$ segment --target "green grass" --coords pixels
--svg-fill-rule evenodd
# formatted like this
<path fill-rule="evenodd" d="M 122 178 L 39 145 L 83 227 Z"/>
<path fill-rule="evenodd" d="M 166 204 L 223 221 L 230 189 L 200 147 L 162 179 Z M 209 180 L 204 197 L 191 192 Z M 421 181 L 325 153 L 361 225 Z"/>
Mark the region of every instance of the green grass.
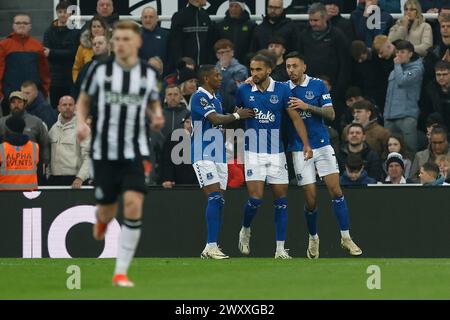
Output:
<path fill-rule="evenodd" d="M 108 259 L 0 259 L 0 299 L 179 299 L 215 299 L 219 300 L 232 299 L 281 299 L 285 300 L 296 299 L 450 299 L 450 259 L 322 259 L 311 261 L 301 258 L 285 261 L 263 258 L 236 258 L 225 261 L 202 260 L 198 258 L 140 258 L 133 261 L 129 275 L 136 284 L 136 288 L 113 288 L 110 283 L 115 260 Z M 70 275 L 66 271 L 69 265 L 78 265 L 81 270 L 81 290 L 68 290 L 65 283 Z M 381 290 L 369 290 L 366 285 L 369 275 L 366 268 L 371 265 L 379 265 L 381 272 Z"/>

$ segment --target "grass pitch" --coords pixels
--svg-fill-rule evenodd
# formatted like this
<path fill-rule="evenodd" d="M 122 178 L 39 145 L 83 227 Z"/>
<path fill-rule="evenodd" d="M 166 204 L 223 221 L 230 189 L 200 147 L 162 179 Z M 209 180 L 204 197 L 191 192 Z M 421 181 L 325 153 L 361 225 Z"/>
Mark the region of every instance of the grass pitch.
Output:
<path fill-rule="evenodd" d="M 212 299 L 217 300 L 266 299 L 282 300 L 301 299 L 450 299 L 450 259 L 360 259 L 356 258 L 307 260 L 301 257 L 291 260 L 278 260 L 266 258 L 234 258 L 222 261 L 204 260 L 197 258 L 140 258 L 133 261 L 129 275 L 136 284 L 136 288 L 112 288 L 111 280 L 115 259 L 0 259 L 0 299 L 157 299 L 180 300 Z M 69 290 L 66 285 L 68 278 L 72 275 L 67 273 L 67 268 L 72 265 L 77 265 L 81 271 L 81 290 Z M 381 289 L 368 290 L 367 286 L 368 278 L 373 275 L 366 270 L 372 265 L 376 265 L 380 268 L 381 280 Z"/>

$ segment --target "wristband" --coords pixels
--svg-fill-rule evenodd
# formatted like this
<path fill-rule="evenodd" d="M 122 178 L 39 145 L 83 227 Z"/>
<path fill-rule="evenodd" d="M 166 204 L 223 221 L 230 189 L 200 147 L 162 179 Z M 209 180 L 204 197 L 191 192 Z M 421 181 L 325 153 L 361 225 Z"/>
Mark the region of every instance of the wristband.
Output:
<path fill-rule="evenodd" d="M 234 116 L 236 120 L 239 120 L 240 119 L 240 115 L 236 112 L 232 114 L 234 115 L 232 116 Z"/>

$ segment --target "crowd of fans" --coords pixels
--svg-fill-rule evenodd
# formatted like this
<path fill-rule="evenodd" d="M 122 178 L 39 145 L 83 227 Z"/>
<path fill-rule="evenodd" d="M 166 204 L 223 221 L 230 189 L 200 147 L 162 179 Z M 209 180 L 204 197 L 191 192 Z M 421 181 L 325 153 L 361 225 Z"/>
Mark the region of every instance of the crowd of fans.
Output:
<path fill-rule="evenodd" d="M 188 6 L 173 14 L 170 31 L 160 27 L 157 11 L 149 6 L 142 11 L 141 18 L 143 43 L 139 55 L 158 71 L 165 122 L 163 129 L 150 125 L 150 142 L 152 149 L 152 173 L 148 183 L 170 188 L 175 185 L 198 184 L 190 164 L 174 165 L 170 154 L 176 143 L 171 138 L 172 131 L 181 128 L 190 133 L 190 97 L 198 89 L 196 70 L 201 64 L 215 64 L 221 72 L 223 80 L 219 91 L 223 101 L 224 112 L 233 113 L 235 89 L 249 77 L 248 62 L 256 52 L 270 55 L 275 65 L 271 76 L 278 81 L 290 80 L 284 65 L 284 56 L 291 51 L 299 51 L 305 58 L 308 75 L 324 80 L 330 90 L 336 114 L 335 120 L 329 123 L 329 131 L 339 164 L 342 184 L 349 185 L 375 183 L 419 183 L 433 185 L 442 184 L 449 178 L 450 156 L 447 133 L 450 123 L 450 0 L 407 0 L 401 9 L 399 0 L 361 0 L 347 20 L 341 16 L 344 0 L 322 0 L 309 6 L 309 21 L 294 21 L 286 17 L 282 0 L 267 0 L 267 13 L 260 25 L 251 20 L 243 0 L 231 0 L 223 21 L 213 22 L 203 7 L 206 0 L 189 0 Z M 90 183 L 89 164 L 89 141 L 77 142 L 75 103 L 89 66 L 112 56 L 111 29 L 119 17 L 114 11 L 112 0 L 98 0 L 96 15 L 80 30 L 69 27 L 68 1 L 63 0 L 56 7 L 57 18 L 44 33 L 42 43 L 30 36 L 32 17 L 25 13 L 15 15 L 12 22 L 12 33 L 0 42 L 0 138 L 5 142 L 12 131 L 7 125 L 9 117 L 21 117 L 25 122 L 24 135 L 39 145 L 39 185 L 69 185 L 76 188 Z M 230 163 L 230 186 L 244 185 L 243 165 Z M 374 12 L 379 12 L 379 25 L 371 28 L 370 21 Z M 428 21 L 422 15 L 426 12 L 438 13 L 438 19 Z M 395 21 L 390 14 L 402 11 L 404 16 Z"/>

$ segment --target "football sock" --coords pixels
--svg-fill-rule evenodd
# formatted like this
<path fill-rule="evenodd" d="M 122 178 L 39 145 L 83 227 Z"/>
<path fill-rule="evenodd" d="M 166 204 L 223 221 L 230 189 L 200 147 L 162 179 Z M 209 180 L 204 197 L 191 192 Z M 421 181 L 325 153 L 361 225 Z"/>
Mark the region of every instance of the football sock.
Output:
<path fill-rule="evenodd" d="M 284 250 L 284 245 L 285 241 L 276 241 L 276 249 L 277 251 L 281 251 Z"/>
<path fill-rule="evenodd" d="M 223 198 L 220 192 L 213 192 L 208 195 L 208 203 L 206 209 L 207 234 L 207 243 L 217 242 L 220 226 L 220 219 L 221 211 L 223 207 Z"/>
<path fill-rule="evenodd" d="M 115 274 L 126 274 L 130 264 L 133 257 L 138 243 L 140 238 L 141 233 L 142 221 L 138 220 L 124 219 L 123 223 L 120 236 L 119 245 L 116 263 Z"/>
<path fill-rule="evenodd" d="M 249 198 L 245 206 L 244 213 L 244 217 L 242 225 L 246 228 L 249 228 L 253 219 L 256 214 L 258 209 L 261 205 L 263 200 L 254 198 Z"/>
<path fill-rule="evenodd" d="M 307 225 L 308 230 L 310 235 L 312 236 L 316 236 L 317 234 L 317 221 L 318 211 L 317 207 L 312 210 L 309 210 L 305 204 L 304 209 L 304 213 Z"/>
<path fill-rule="evenodd" d="M 274 202 L 275 214 L 276 236 L 276 240 L 279 241 L 285 241 L 286 235 L 287 222 L 288 218 L 287 207 L 288 203 L 287 202 L 287 198 L 283 197 L 285 198 L 280 198 L 275 200 Z"/>
<path fill-rule="evenodd" d="M 347 204 L 345 199 L 344 196 L 342 196 L 332 200 L 332 203 L 335 214 L 338 221 L 339 225 L 341 231 L 347 231 L 348 233 L 349 227 L 349 217 Z"/>

